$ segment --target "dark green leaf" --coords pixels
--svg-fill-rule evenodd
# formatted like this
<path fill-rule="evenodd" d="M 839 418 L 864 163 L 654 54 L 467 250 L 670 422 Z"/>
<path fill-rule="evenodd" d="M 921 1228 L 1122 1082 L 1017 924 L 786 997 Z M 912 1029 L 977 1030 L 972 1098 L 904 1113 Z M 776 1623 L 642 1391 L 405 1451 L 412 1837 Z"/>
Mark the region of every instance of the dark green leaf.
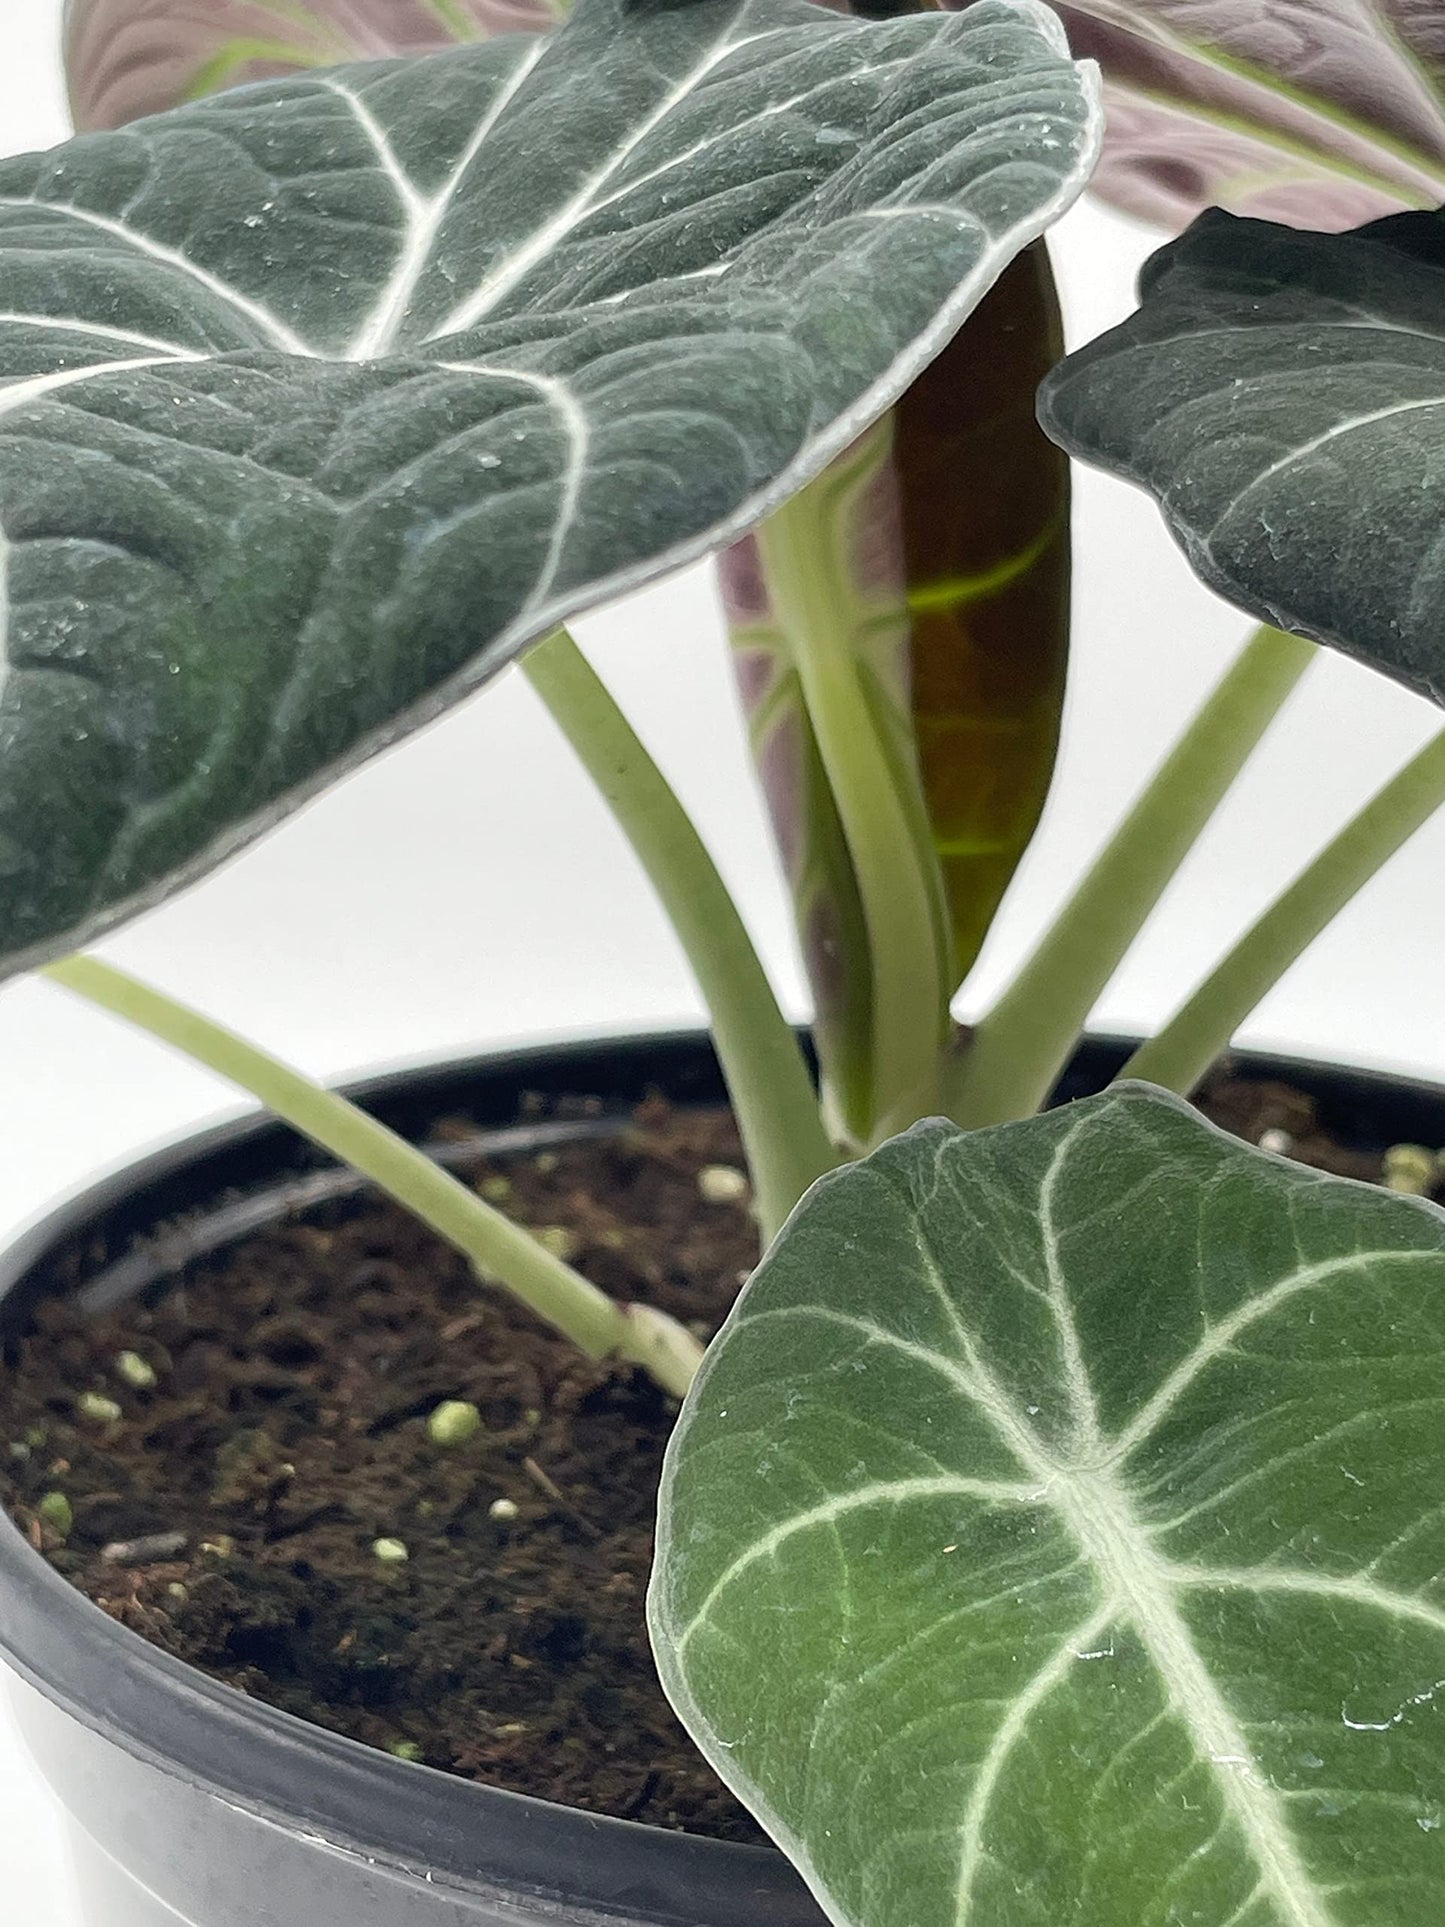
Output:
<path fill-rule="evenodd" d="M 835 1923 L 878 1927 L 1421 1927 L 1445 1913 L 1445 1221 L 1437 1208 L 1269 1158 L 1215 1131 L 1179 1101 L 1136 1084 L 1025 1123 L 972 1134 L 929 1122 L 815 1187 L 771 1251 L 706 1359 L 668 1455 L 650 1619 L 665 1688 L 710 1760 L 795 1859 Z"/>
<path fill-rule="evenodd" d="M 1391 216 L 1342 236 L 1311 234 L 1213 212 L 1146 264 L 1139 309 L 1128 321 L 1062 363 L 1043 386 L 1040 418 L 1066 449 L 1153 492 L 1194 568 L 1212 588 L 1270 623 L 1343 648 L 1441 701 L 1445 692 L 1445 219 L 1432 213 Z"/>
<path fill-rule="evenodd" d="M 0 697 L 0 957 L 11 968 L 42 959 L 176 887 L 374 749 L 430 718 L 567 615 L 719 545 L 811 475 L 896 397 L 1012 257 L 1080 187 L 1096 140 L 1096 110 L 1049 14 L 1002 2 L 879 26 L 836 17 L 797 0 L 698 0 L 681 8 L 588 0 L 560 32 L 259 85 L 0 166 L 0 534 L 7 671 Z"/>

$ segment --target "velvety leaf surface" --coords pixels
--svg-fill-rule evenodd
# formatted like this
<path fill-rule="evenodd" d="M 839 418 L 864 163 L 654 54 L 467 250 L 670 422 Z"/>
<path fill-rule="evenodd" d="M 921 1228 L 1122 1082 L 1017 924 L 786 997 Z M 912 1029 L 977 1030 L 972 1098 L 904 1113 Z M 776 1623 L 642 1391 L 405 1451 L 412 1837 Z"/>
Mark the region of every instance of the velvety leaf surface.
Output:
<path fill-rule="evenodd" d="M 1302 226 L 1342 229 L 1400 207 L 1432 206 L 1445 198 L 1445 0 L 1086 0 L 1058 6 L 1076 52 L 1099 59 L 1105 73 L 1109 135 L 1096 187 L 1135 214 L 1179 229 L 1208 204 Z"/>
<path fill-rule="evenodd" d="M 397 54 L 417 54 L 502 33 L 550 27 L 567 9 L 548 0 L 67 0 L 64 20 L 65 58 L 74 123 L 80 131 L 111 128 L 233 85 L 303 70 Z"/>
<path fill-rule="evenodd" d="M 952 332 L 1000 269 L 1078 189 L 1089 165 L 1097 114 L 1047 12 L 1003 3 L 872 26 L 789 0 L 704 0 L 673 10 L 589 0 L 559 32 L 267 84 L 0 165 L 0 535 L 7 672 L 0 699 L 0 948 L 12 968 L 64 947 L 201 869 L 368 752 L 433 715 L 566 615 L 718 545 L 819 469 L 885 407 Z"/>
<path fill-rule="evenodd" d="M 1316 235 L 1214 213 L 1150 260 L 1141 279 L 1141 307 L 1129 320 L 1064 362 L 1043 387 L 1043 425 L 1072 453 L 1150 489 L 1199 575 L 1226 597 L 1275 624 L 1345 649 L 1441 701 L 1445 694 L 1445 218 L 1431 214 L 1393 216 L 1343 236 Z"/>
<path fill-rule="evenodd" d="M 708 1757 L 797 1860 L 833 1921 L 861 1927 L 1422 1927 L 1445 1911 L 1445 1426 L 1445 1213 L 1270 1158 L 1216 1132 L 1179 1101 L 1136 1084 L 1022 1124 L 971 1134 L 930 1122 L 816 1185 L 774 1246 L 706 1359 L 669 1451 L 650 1618 L 665 1687 Z"/>

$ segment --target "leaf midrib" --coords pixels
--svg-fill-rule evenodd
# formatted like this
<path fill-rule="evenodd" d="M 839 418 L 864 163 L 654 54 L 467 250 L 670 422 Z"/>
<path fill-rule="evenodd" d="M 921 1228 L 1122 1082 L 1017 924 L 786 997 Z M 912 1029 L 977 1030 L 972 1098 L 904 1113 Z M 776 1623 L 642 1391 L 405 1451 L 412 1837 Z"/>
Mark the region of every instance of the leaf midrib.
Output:
<path fill-rule="evenodd" d="M 1134 1628 L 1166 1690 L 1171 1709 L 1185 1726 L 1198 1753 L 1214 1770 L 1213 1777 L 1262 1874 L 1261 1888 L 1274 1898 L 1288 1927 L 1335 1927 L 1334 1919 L 1300 1855 L 1278 1796 L 1259 1771 L 1246 1733 L 1209 1672 L 1176 1599 L 1176 1580 L 1154 1549 L 1122 1483 L 1113 1474 L 1096 1472 L 1055 1473 L 1046 1495 L 1090 1565 L 1104 1580 L 1106 1598 L 1117 1602 L 1120 1619 Z"/>
<path fill-rule="evenodd" d="M 1210 1674 L 1176 1601 L 1173 1583 L 1119 1475 L 1117 1446 L 1101 1463 L 1073 1467 L 1046 1450 L 992 1373 L 960 1318 L 955 1318 L 966 1362 L 958 1374 L 959 1387 L 988 1421 L 1064 1526 L 1101 1582 L 1100 1615 L 1132 1625 L 1195 1747 L 1209 1766 L 1263 1876 L 1260 1885 L 1277 1899 L 1288 1927 L 1336 1927 L 1294 1843 L 1278 1798 L 1259 1773 L 1246 1734 Z M 1054 1205 L 1066 1158 L 1082 1135 L 1082 1122 L 1065 1131 L 1040 1182 L 1039 1213 L 1047 1299 L 1059 1337 L 1061 1357 L 1075 1421 L 1075 1445 L 1093 1460 L 1100 1450 L 1096 1399 L 1072 1313 Z M 965 1817 L 960 1844 L 958 1924 L 967 1924 L 987 1813 Z M 1044 1681 L 1048 1692 L 1066 1675 L 1062 1657 L 1074 1652 L 1077 1628 L 1025 1691 L 1025 1697 Z M 920 1251 L 931 1286 L 953 1303 L 940 1267 L 926 1244 Z"/>
<path fill-rule="evenodd" d="M 954 1322 L 966 1363 L 959 1390 L 973 1380 L 973 1401 L 1052 1508 L 1102 1583 L 1101 1611 L 1117 1601 L 1120 1619 L 1133 1627 L 1164 1687 L 1170 1704 L 1215 1780 L 1262 1876 L 1256 1892 L 1271 1894 L 1287 1927 L 1337 1927 L 1299 1851 L 1278 1796 L 1260 1772 L 1246 1733 L 1206 1666 L 1177 1601 L 1177 1582 L 1138 1515 L 1120 1471 L 1127 1455 L 1224 1346 L 1217 1327 L 1168 1378 L 1130 1429 L 1106 1445 L 1099 1432 L 1096 1397 L 1073 1314 L 1057 1212 L 1058 1191 L 1069 1155 L 1085 1136 L 1085 1120 L 1064 1131 L 1039 1182 L 1039 1222 L 1047 1301 L 1059 1339 L 1060 1357 L 1075 1422 L 1074 1447 L 1093 1463 L 1069 1465 L 1047 1450 L 1005 1393 L 955 1310 Z M 1340 1270 L 1339 1260 L 1304 1266 L 1240 1306 L 1222 1325 L 1232 1333 Z M 961 1845 L 958 1921 L 964 1927 L 971 1910 L 970 1842 L 983 1831 L 981 1820 L 976 1829 L 966 1822 Z M 941 1266 L 925 1240 L 919 1248 L 931 1288 L 954 1304 Z M 1357 1266 L 1366 1255 L 1356 1252 L 1344 1264 Z"/>
<path fill-rule="evenodd" d="M 1066 1132 L 1040 1184 L 1040 1216 L 1047 1299 L 1058 1330 L 1076 1422 L 1075 1446 L 1088 1454 L 1088 1463 L 1069 1463 L 1047 1449 L 998 1383 L 961 1317 L 941 1267 L 925 1243 L 918 1247 L 924 1276 L 945 1307 L 962 1356 L 957 1359 L 893 1334 L 872 1321 L 815 1307 L 782 1308 L 771 1315 L 821 1315 L 907 1353 L 943 1372 L 988 1421 L 1026 1475 L 1021 1493 L 999 1484 L 987 1496 L 997 1502 L 1035 1502 L 1051 1507 L 1102 1584 L 1099 1606 L 1085 1630 L 1115 1621 L 1132 1626 L 1201 1759 L 1206 1761 L 1261 1876 L 1251 1899 L 1268 1894 L 1286 1927 L 1338 1927 L 1313 1877 L 1301 1859 L 1282 1803 L 1259 1769 L 1239 1718 L 1220 1692 L 1197 1648 L 1176 1596 L 1183 1580 L 1205 1587 L 1212 1577 L 1204 1570 L 1181 1572 L 1160 1557 L 1119 1473 L 1122 1463 L 1239 1330 L 1298 1294 L 1374 1260 L 1439 1257 L 1425 1251 L 1365 1251 L 1300 1267 L 1242 1305 L 1182 1361 L 1130 1428 L 1113 1440 L 1101 1440 L 1093 1426 L 1094 1398 L 1074 1326 L 1054 1223 L 1054 1198 L 1065 1160 L 1079 1133 Z M 982 1776 L 960 1828 L 957 1927 L 969 1927 L 975 1878 L 983 1863 L 988 1802 L 1016 1737 L 1005 1718 L 990 1753 L 993 1777 Z M 1031 1711 L 1066 1677 L 1080 1629 L 1074 1628 L 1019 1696 Z M 683 1635 L 679 1651 L 706 1619 L 714 1599 L 753 1558 L 751 1551 L 718 1583 Z M 879 1487 L 868 1493 L 868 1503 L 905 1501 L 915 1494 Z M 775 1539 L 806 1523 L 800 1517 L 774 1532 Z"/>

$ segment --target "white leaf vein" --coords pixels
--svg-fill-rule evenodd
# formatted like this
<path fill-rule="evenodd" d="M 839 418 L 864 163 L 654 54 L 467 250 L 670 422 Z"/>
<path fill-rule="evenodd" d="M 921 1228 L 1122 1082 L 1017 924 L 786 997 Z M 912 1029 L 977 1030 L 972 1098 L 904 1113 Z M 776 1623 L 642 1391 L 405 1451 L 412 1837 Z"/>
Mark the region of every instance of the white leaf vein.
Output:
<path fill-rule="evenodd" d="M 1279 475 L 1286 472 L 1341 438 L 1395 417 L 1432 411 L 1445 406 L 1445 396 L 1416 398 L 1354 416 L 1334 424 L 1309 440 L 1289 450 L 1256 474 L 1224 507 L 1211 525 L 1206 539 L 1212 541 L 1225 521 L 1238 514 L 1247 502 Z"/>
<path fill-rule="evenodd" d="M 1011 1704 L 993 1735 L 973 1783 L 960 1828 L 960 1847 L 956 1886 L 955 1917 L 959 1927 L 964 1927 L 972 1915 L 979 1876 L 988 1858 L 984 1831 L 997 1786 L 1010 1757 L 1024 1735 L 1033 1716 L 1050 1695 L 1069 1677 L 1078 1661 L 1077 1655 L 1103 1637 L 1118 1615 L 1118 1603 L 1112 1599 L 1070 1631 Z"/>
<path fill-rule="evenodd" d="M 492 266 L 481 282 L 427 337 L 430 342 L 475 326 L 593 211 L 600 189 L 613 179 L 629 158 L 725 60 L 754 41 L 769 38 L 766 33 L 734 39 L 725 34 L 715 41 L 701 60 L 666 93 L 649 114 L 643 117 L 550 218 L 535 229 L 525 240 Z"/>
<path fill-rule="evenodd" d="M 70 203 L 51 202 L 32 196 L 28 197 L 0 197 L 0 208 L 35 211 L 47 215 L 67 218 L 124 242 L 138 253 L 195 281 L 248 319 L 258 324 L 278 347 L 288 353 L 312 359 L 318 355 L 291 327 L 264 305 L 229 282 L 206 269 L 183 252 L 167 246 L 126 223 Z"/>
<path fill-rule="evenodd" d="M 1370 1249 L 1308 1264 L 1288 1274 L 1217 1322 L 1185 1359 L 1173 1369 L 1136 1417 L 1113 1441 L 1112 1458 L 1123 1459 L 1149 1438 L 1197 1378 L 1228 1350 L 1241 1332 L 1265 1318 L 1297 1294 L 1320 1287 L 1349 1272 L 1372 1266 L 1423 1262 L 1440 1267 L 1443 1255 L 1438 1249 Z"/>
<path fill-rule="evenodd" d="M 588 211 L 589 215 L 595 215 L 720 146 L 735 141 L 760 124 L 801 107 L 819 93 L 836 86 L 837 75 L 828 74 L 788 97 L 771 103 L 754 113 L 729 120 L 721 127 L 605 196 L 593 202 Z M 904 69 L 917 57 L 915 48 L 889 61 L 876 62 L 867 69 L 867 77 L 872 80 L 895 69 Z M 954 208 L 946 210 L 956 218 L 960 210 Z"/>
<path fill-rule="evenodd" d="M 1090 1458 L 1097 1453 L 1100 1437 L 1097 1406 L 1075 1320 L 1061 1254 L 1061 1235 L 1056 1208 L 1056 1193 L 1070 1153 L 1086 1130 L 1087 1119 L 1081 1118 L 1065 1131 L 1055 1148 L 1040 1185 L 1039 1210 L 1041 1249 L 1048 1286 L 1048 1300 L 1059 1336 L 1064 1377 L 1073 1412 L 1076 1431 L 1074 1449 L 1077 1456 Z"/>
<path fill-rule="evenodd" d="M 446 362 L 439 365 L 456 372 L 506 378 L 532 387 L 554 411 L 563 433 L 567 456 L 560 479 L 560 498 L 547 549 L 536 582 L 516 620 L 526 620 L 543 604 L 555 585 L 568 538 L 575 526 L 586 470 L 591 434 L 586 413 L 567 384 L 555 377 L 498 364 Z"/>
<path fill-rule="evenodd" d="M 828 1525 L 861 1510 L 889 1507 L 928 1498 L 959 1497 L 991 1504 L 1028 1502 L 1032 1496 L 1024 1486 L 998 1481 L 985 1481 L 947 1474 L 875 1482 L 831 1498 L 788 1517 L 750 1543 L 719 1576 L 679 1637 L 677 1648 L 680 1656 L 698 1631 L 709 1622 L 716 1602 L 748 1568 L 771 1556 L 797 1534 Z"/>
<path fill-rule="evenodd" d="M 346 358 L 359 362 L 378 358 L 394 348 L 445 221 L 476 158 L 544 54 L 548 43 L 545 36 L 539 36 L 535 45 L 525 49 L 509 77 L 503 82 L 443 185 L 431 198 L 408 206 L 408 222 L 392 273 L 370 313 L 364 318 L 346 352 Z"/>
<path fill-rule="evenodd" d="M 208 358 L 204 353 L 166 339 L 77 317 L 0 310 L 0 323 L 75 334 L 111 344 L 145 348 L 175 360 L 196 361 Z"/>
<path fill-rule="evenodd" d="M 1283 1795 L 1260 1772 L 1243 1725 L 1214 1680 L 1181 1609 L 1181 1596 L 1208 1587 L 1299 1594 L 1350 1603 L 1445 1633 L 1445 1611 L 1423 1599 L 1383 1587 L 1366 1575 L 1334 1577 L 1280 1568 L 1218 1569 L 1169 1563 L 1157 1550 L 1154 1530 L 1139 1516 L 1119 1469 L 1197 1379 L 1248 1328 L 1302 1293 L 1371 1266 L 1442 1262 L 1439 1250 L 1368 1249 L 1299 1266 L 1220 1319 L 1169 1376 L 1133 1422 L 1111 1441 L 1098 1437 L 1096 1401 L 1077 1329 L 1057 1224 L 1055 1195 L 1076 1131 L 1061 1139 L 1039 1185 L 1041 1255 L 1065 1373 L 1081 1424 L 1066 1457 L 1046 1444 L 1018 1411 L 966 1328 L 927 1238 L 918 1231 L 919 1281 L 951 1305 L 962 1357 L 954 1359 L 866 1317 L 804 1302 L 745 1315 L 742 1324 L 783 1317 L 820 1319 L 899 1353 L 940 1374 L 987 1419 L 1026 1476 L 1020 1484 L 999 1483 L 986 1488 L 992 1502 L 1049 1506 L 1059 1516 L 1100 1585 L 1099 1605 L 1009 1706 L 971 1791 L 961 1826 L 957 1917 L 960 1927 L 971 1918 L 979 1871 L 987 1858 L 986 1819 L 1005 1765 L 1037 1705 L 1067 1677 L 1075 1657 L 1110 1625 L 1129 1624 L 1144 1644 L 1172 1713 L 1184 1726 L 1197 1757 L 1209 1765 L 1225 1817 L 1237 1828 L 1261 1877 L 1235 1918 L 1267 1902 L 1287 1927 L 1336 1927 L 1327 1887 L 1304 1862 Z M 680 1652 L 737 1577 L 796 1531 L 868 1498 L 848 1495 L 779 1522 L 740 1553 L 717 1580 L 681 1638 Z M 938 1489 L 936 1480 L 891 1482 L 890 1503 Z"/>
<path fill-rule="evenodd" d="M 343 101 L 363 132 L 407 217 L 413 221 L 421 218 L 427 205 L 425 198 L 402 166 L 391 139 L 364 99 L 351 88 L 333 77 L 323 77 L 321 84 L 325 89 Z"/>
<path fill-rule="evenodd" d="M 0 386 L 0 417 L 16 412 L 32 402 L 41 400 L 51 393 L 77 386 L 100 377 L 142 369 L 174 365 L 176 357 L 168 355 L 130 358 L 114 362 L 91 364 L 84 367 L 25 378 Z"/>
<path fill-rule="evenodd" d="M 1273 1567 L 1219 1568 L 1175 1564 L 1169 1568 L 1172 1581 L 1179 1588 L 1277 1593 L 1335 1600 L 1423 1626 L 1445 1635 L 1445 1611 L 1418 1596 L 1380 1585 L 1363 1575 L 1333 1575 Z"/>

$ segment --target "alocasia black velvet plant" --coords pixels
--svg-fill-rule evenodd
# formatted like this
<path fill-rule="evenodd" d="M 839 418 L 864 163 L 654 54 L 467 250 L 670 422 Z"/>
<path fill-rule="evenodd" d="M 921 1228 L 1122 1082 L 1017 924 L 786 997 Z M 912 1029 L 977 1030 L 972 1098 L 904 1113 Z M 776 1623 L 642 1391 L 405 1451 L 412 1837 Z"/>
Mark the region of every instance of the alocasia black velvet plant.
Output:
<path fill-rule="evenodd" d="M 1445 1218 L 1430 1204 L 1336 1182 L 1223 1138 L 1181 1101 L 1240 1021 L 1324 923 L 1445 798 L 1445 736 L 1423 749 L 1262 917 L 1103 1097 L 1038 1114 L 1098 995 L 1189 847 L 1323 642 L 1442 696 L 1445 11 L 1436 0 L 1025 0 L 875 20 L 799 0 L 581 0 L 562 22 L 525 0 L 70 0 L 72 97 L 82 126 L 122 129 L 0 165 L 0 949 L 191 1052 L 365 1171 L 596 1356 L 618 1356 L 686 1395 L 662 1495 L 650 1624 L 665 1686 L 720 1774 L 796 1860 L 830 1918 L 849 1927 L 1422 1927 L 1445 1909 Z M 74 948 L 204 870 L 356 761 L 519 658 L 630 835 L 686 947 L 712 1013 L 770 1249 L 705 1360 L 690 1335 L 644 1307 L 619 1307 L 417 1152 L 261 1051 Z M 1068 476 L 1053 442 L 1150 488 L 1205 580 L 1265 622 L 1158 772 L 1030 961 L 969 1037 L 948 1018 L 1048 787 L 1067 633 Z M 584 608 L 687 559 L 719 550 L 741 690 L 816 992 L 819 1096 L 739 916 L 663 777 L 561 624 Z M 1154 259 L 1137 316 L 1050 372 L 1058 315 L 1039 237 L 1090 176 L 1145 213 L 1212 212 Z"/>

